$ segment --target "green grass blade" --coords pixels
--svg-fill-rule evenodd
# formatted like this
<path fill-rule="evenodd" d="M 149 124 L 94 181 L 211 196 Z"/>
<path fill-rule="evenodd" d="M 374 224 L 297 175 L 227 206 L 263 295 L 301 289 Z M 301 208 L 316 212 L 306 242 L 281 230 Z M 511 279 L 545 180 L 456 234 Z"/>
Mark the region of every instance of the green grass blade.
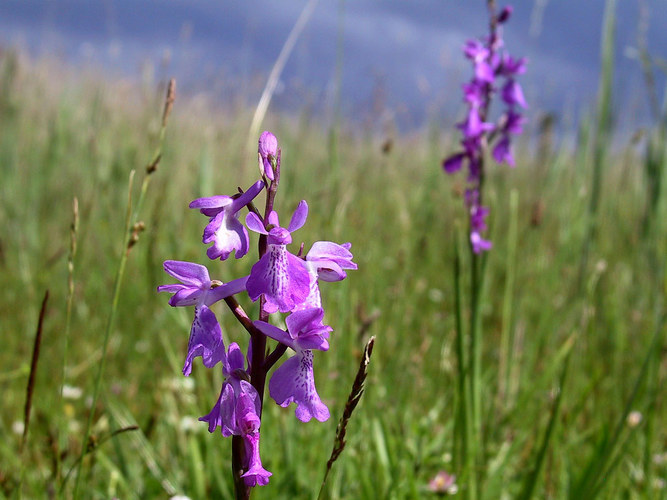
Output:
<path fill-rule="evenodd" d="M 549 422 L 543 436 L 541 445 L 533 461 L 533 466 L 525 481 L 521 492 L 517 498 L 523 500 L 528 500 L 532 498 L 539 479 L 547 452 L 549 446 L 557 423 L 557 419 L 560 414 L 560 408 L 564 391 L 570 364 L 570 352 L 567 356 L 559 379 L 557 396 L 552 406 Z"/>

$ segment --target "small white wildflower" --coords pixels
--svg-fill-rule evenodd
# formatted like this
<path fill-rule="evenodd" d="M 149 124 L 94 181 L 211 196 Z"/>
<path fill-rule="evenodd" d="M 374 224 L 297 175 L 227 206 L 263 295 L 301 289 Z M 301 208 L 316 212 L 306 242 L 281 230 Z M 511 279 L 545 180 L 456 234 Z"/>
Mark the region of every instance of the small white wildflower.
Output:
<path fill-rule="evenodd" d="M 18 421 L 18 420 L 13 422 L 12 427 L 12 431 L 14 434 L 21 435 L 23 434 L 25 428 L 24 423 L 23 421 Z"/>
<path fill-rule="evenodd" d="M 135 351 L 139 353 L 145 353 L 149 350 L 150 346 L 150 343 L 146 340 L 142 340 L 135 343 Z"/>
<path fill-rule="evenodd" d="M 200 427 L 199 420 L 191 416 L 185 416 L 180 419 L 179 426 L 180 430 L 184 432 L 190 432 L 198 430 Z"/>
<path fill-rule="evenodd" d="M 62 386 L 62 394 L 63 398 L 67 399 L 76 400 L 82 397 L 83 391 L 81 388 L 73 386 L 67 385 Z"/>
<path fill-rule="evenodd" d="M 431 301 L 435 303 L 441 303 L 444 297 L 444 294 L 442 290 L 435 288 L 433 288 L 428 291 L 428 296 Z"/>
<path fill-rule="evenodd" d="M 191 392 L 194 390 L 195 386 L 195 382 L 194 378 L 186 377 L 188 378 L 182 378 L 181 381 L 181 387 L 186 391 Z"/>
<path fill-rule="evenodd" d="M 638 411 L 633 411 L 628 414 L 626 422 L 632 428 L 637 427 L 641 422 L 643 417 L 641 413 Z"/>
<path fill-rule="evenodd" d="M 195 383 L 194 378 L 190 377 L 179 377 L 173 377 L 168 380 L 167 385 L 172 391 L 180 393 L 186 393 L 194 391 Z"/>

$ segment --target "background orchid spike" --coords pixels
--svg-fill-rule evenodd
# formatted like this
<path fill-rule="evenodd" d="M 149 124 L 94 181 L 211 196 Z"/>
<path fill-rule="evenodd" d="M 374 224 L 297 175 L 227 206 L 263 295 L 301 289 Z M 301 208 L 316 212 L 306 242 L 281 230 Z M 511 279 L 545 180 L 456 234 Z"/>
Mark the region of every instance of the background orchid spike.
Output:
<path fill-rule="evenodd" d="M 504 44 L 500 28 L 511 17 L 512 7 L 505 7 L 499 14 L 495 15 L 495 8 L 491 7 L 491 31 L 487 37 L 468 40 L 463 48 L 464 56 L 473 63 L 474 78 L 462 86 L 464 101 L 468 106 L 466 118 L 457 125 L 463 136 L 461 140 L 462 149 L 443 160 L 442 166 L 446 173 L 453 174 L 468 165 L 468 186 L 465 203 L 470 215 L 470 245 L 475 254 L 492 248 L 491 242 L 483 238 L 482 234 L 486 229 L 485 219 L 489 212 L 489 208 L 482 205 L 482 184 L 484 177 L 484 153 L 487 147 L 492 147 L 492 158 L 499 163 L 506 163 L 514 167 L 515 162 L 511 147 L 511 136 L 521 133 L 524 120 L 517 108 L 528 108 L 521 86 L 516 80 L 516 76 L 525 72 L 526 60 L 522 58 L 514 58 L 504 50 Z M 498 93 L 506 108 L 495 123 L 489 120 L 490 108 L 493 96 Z"/>
<path fill-rule="evenodd" d="M 238 212 L 252 201 L 262 190 L 265 184 L 261 181 L 257 181 L 243 193 L 233 197 L 222 195 L 196 199 L 190 203 L 189 208 L 198 208 L 202 214 L 209 216 L 210 220 L 203 233 L 202 242 L 206 244 L 213 242 L 212 246 L 207 251 L 207 256 L 211 259 L 226 260 L 233 251 L 237 259 L 246 255 L 249 248 L 249 238 L 246 228 L 238 221 Z"/>
<path fill-rule="evenodd" d="M 260 172 L 264 174 L 268 178 L 273 181 L 274 179 L 274 169 L 277 165 L 278 159 L 278 142 L 276 136 L 272 133 L 268 131 L 264 131 L 260 136 L 258 143 L 258 154 L 260 162 Z"/>

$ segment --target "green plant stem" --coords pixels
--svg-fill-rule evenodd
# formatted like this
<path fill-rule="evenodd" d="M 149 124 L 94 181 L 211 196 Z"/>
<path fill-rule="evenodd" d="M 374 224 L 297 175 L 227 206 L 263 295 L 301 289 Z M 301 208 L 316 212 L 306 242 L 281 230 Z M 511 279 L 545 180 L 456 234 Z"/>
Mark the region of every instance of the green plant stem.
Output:
<path fill-rule="evenodd" d="M 475 500 L 478 496 L 478 491 L 476 457 L 476 446 L 478 439 L 475 434 L 474 423 L 472 380 L 473 357 L 470 351 L 472 347 L 471 338 L 466 344 L 466 337 L 463 325 L 463 311 L 462 307 L 463 297 L 461 283 L 461 252 L 460 231 L 458 231 L 455 246 L 454 273 L 456 319 L 456 349 L 458 361 L 458 377 L 459 409 L 457 415 L 457 439 L 460 440 L 459 460 L 461 468 L 465 471 L 464 475 L 467 485 L 467 498 Z M 469 352 L 465 353 L 468 346 Z"/>
<path fill-rule="evenodd" d="M 77 471 L 73 495 L 74 499 L 78 498 L 78 490 L 80 482 L 82 462 L 87 450 L 87 445 L 90 435 L 97 402 L 99 395 L 108 349 L 108 345 L 115 320 L 122 282 L 126 264 L 130 249 L 130 231 L 132 216 L 132 188 L 135 174 L 135 170 L 131 170 L 129 177 L 128 198 L 126 216 L 124 246 L 115 277 L 114 291 L 110 313 L 108 318 L 103 341 L 102 350 L 102 354 L 95 379 L 92 401 L 88 418 L 81 446 L 81 451 L 77 466 Z"/>
<path fill-rule="evenodd" d="M 507 255 L 505 267 L 507 273 L 503 296 L 502 325 L 499 355 L 497 406 L 499 411 L 507 407 L 506 399 L 509 382 L 509 367 L 512 363 L 511 334 L 514 283 L 515 279 L 516 256 L 518 227 L 518 191 L 514 188 L 510 194 L 510 212 L 507 249 Z"/>
<path fill-rule="evenodd" d="M 471 248 L 470 273 L 471 282 L 470 295 L 470 337 L 468 358 L 470 366 L 469 372 L 470 416 L 472 423 L 472 441 L 470 445 L 471 454 L 474 458 L 475 470 L 469 472 L 477 479 L 477 473 L 480 466 L 480 456 L 482 435 L 481 422 L 481 355 L 482 349 L 479 317 L 480 313 L 479 307 L 481 291 L 480 256 L 474 253 Z M 476 499 L 477 488 L 474 495 L 469 498 Z"/>
<path fill-rule="evenodd" d="M 63 354 L 61 378 L 61 416 L 58 443 L 58 447 L 56 451 L 56 482 L 60 481 L 62 467 L 62 463 L 60 450 L 63 444 L 67 442 L 68 426 L 65 416 L 65 407 L 64 388 L 66 384 L 66 368 L 68 359 L 69 339 L 71 328 L 71 314 L 73 302 L 74 290 L 74 260 L 76 255 L 77 245 L 77 237 L 79 217 L 78 208 L 78 199 L 74 197 L 72 206 L 73 210 L 73 218 L 70 230 L 70 251 L 68 259 L 68 289 L 66 303 L 66 315 L 64 336 L 63 343 Z"/>
<path fill-rule="evenodd" d="M 459 467 L 463 468 L 468 455 L 468 448 L 469 444 L 468 437 L 468 399 L 466 389 L 466 375 L 468 365 L 465 352 L 465 332 L 463 331 L 462 308 L 463 299 L 461 285 L 460 231 L 456 231 L 456 237 L 454 241 L 454 289 L 456 334 L 455 345 L 457 360 L 457 377 L 458 405 L 456 423 L 454 435 L 455 443 L 455 451 L 454 455 L 457 459 Z"/>

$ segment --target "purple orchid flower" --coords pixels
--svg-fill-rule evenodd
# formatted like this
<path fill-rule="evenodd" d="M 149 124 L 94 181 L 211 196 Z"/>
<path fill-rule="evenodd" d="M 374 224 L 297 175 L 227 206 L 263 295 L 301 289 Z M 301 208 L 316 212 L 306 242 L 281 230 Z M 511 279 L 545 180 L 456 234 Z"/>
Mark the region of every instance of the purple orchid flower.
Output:
<path fill-rule="evenodd" d="M 278 216 L 275 211 L 271 211 L 268 218 L 271 229 L 267 232 L 261 219 L 254 213 L 249 213 L 246 218 L 246 224 L 250 230 L 267 236 L 267 251 L 257 263 L 253 265 L 247 284 L 248 294 L 252 301 L 256 301 L 263 294 L 265 298 L 264 309 L 267 313 L 282 312 L 290 312 L 299 304 L 305 301 L 308 296 L 310 287 L 310 276 L 305 266 L 304 261 L 287 251 L 286 246 L 292 242 L 291 233 L 302 227 L 306 220 L 308 212 L 308 206 L 305 201 L 301 201 L 294 213 L 287 229 L 280 227 Z"/>
<path fill-rule="evenodd" d="M 260 432 L 260 419 L 256 411 L 256 404 L 254 400 L 249 397 L 247 393 L 242 393 L 239 397 L 237 403 L 237 421 L 244 441 L 245 449 L 246 471 L 242 476 L 246 485 L 250 487 L 261 486 L 268 484 L 269 478 L 272 474 L 262 466 L 259 450 Z"/>
<path fill-rule="evenodd" d="M 231 343 L 222 368 L 224 379 L 218 400 L 209 414 L 199 418 L 200 421 L 208 422 L 208 429 L 212 434 L 219 426 L 223 436 L 237 435 L 243 437 L 246 449 L 246 462 L 244 466 L 247 470 L 242 476 L 247 486 L 266 485 L 272 474 L 263 468 L 259 454 L 259 445 L 261 420 L 259 416 L 261 409 L 260 399 L 256 390 L 248 381 L 249 376 L 245 366 L 244 357 L 237 343 Z"/>
<path fill-rule="evenodd" d="M 260 434 L 259 431 L 257 433 L 244 435 L 244 441 L 247 460 L 248 462 L 246 466 L 247 470 L 242 476 L 246 485 L 250 487 L 263 486 L 267 484 L 272 473 L 266 470 L 262 465 L 259 453 L 259 446 Z"/>
<path fill-rule="evenodd" d="M 492 153 L 493 157 L 497 163 L 501 163 L 505 162 L 511 166 L 515 166 L 515 161 L 513 155 L 511 151 L 511 145 L 510 140 L 508 135 L 504 134 L 501 138 L 496 144 L 494 148 Z"/>
<path fill-rule="evenodd" d="M 332 328 L 322 324 L 324 312 L 321 308 L 296 311 L 286 318 L 287 332 L 268 323 L 255 320 L 254 325 L 266 335 L 286 345 L 294 350 L 297 354 L 283 363 L 274 373 L 269 383 L 269 393 L 276 403 L 283 407 L 287 407 L 290 403 L 295 402 L 297 406 L 295 413 L 297 418 L 303 422 L 308 422 L 314 417 L 321 422 L 327 420 L 330 416 L 328 408 L 320 399 L 315 386 L 313 371 L 313 349 L 320 350 L 325 350 L 329 349 L 328 338 Z"/>
<path fill-rule="evenodd" d="M 220 426 L 222 435 L 226 437 L 233 435 L 242 435 L 242 428 L 237 417 L 237 410 L 239 397 L 244 394 L 255 403 L 255 413 L 259 415 L 259 397 L 254 387 L 248 382 L 249 376 L 245 367 L 245 359 L 237 343 L 231 342 L 226 357 L 226 362 L 221 366 L 224 379 L 218 400 L 210 413 L 198 420 L 209 422 L 208 430 L 212 433 Z"/>
<path fill-rule="evenodd" d="M 166 292 L 175 294 L 168 300 L 171 307 L 195 306 L 195 313 L 191 329 L 188 345 L 188 351 L 183 369 L 184 376 L 190 375 L 194 358 L 201 355 L 204 366 L 211 368 L 220 361 L 225 361 L 225 349 L 222 337 L 222 332 L 215 315 L 209 308 L 214 303 L 244 290 L 247 277 L 241 278 L 225 284 L 219 281 L 210 279 L 208 271 L 205 266 L 189 262 L 166 260 L 163 265 L 166 272 L 173 277 L 177 279 L 182 283 L 157 286 L 158 292 Z"/>
<path fill-rule="evenodd" d="M 305 264 L 310 276 L 310 283 L 309 294 L 305 301 L 295 307 L 294 311 L 316 308 L 321 308 L 321 297 L 319 289 L 319 280 L 330 282 L 340 281 L 346 278 L 347 275 L 345 269 L 357 270 L 357 264 L 352 261 L 353 255 L 349 250 L 351 247 L 351 243 L 345 243 L 341 245 L 333 242 L 325 241 L 319 241 L 314 243 L 306 256 Z"/>
<path fill-rule="evenodd" d="M 212 246 L 207 249 L 207 256 L 211 259 L 226 260 L 233 251 L 237 259 L 246 255 L 249 248 L 249 238 L 246 228 L 238 221 L 238 212 L 247 205 L 260 193 L 264 186 L 263 181 L 258 181 L 242 194 L 236 198 L 223 195 L 196 199 L 190 203 L 189 208 L 198 208 L 202 214 L 209 216 L 210 220 L 203 233 L 202 241 L 206 244 L 213 242 Z"/>

